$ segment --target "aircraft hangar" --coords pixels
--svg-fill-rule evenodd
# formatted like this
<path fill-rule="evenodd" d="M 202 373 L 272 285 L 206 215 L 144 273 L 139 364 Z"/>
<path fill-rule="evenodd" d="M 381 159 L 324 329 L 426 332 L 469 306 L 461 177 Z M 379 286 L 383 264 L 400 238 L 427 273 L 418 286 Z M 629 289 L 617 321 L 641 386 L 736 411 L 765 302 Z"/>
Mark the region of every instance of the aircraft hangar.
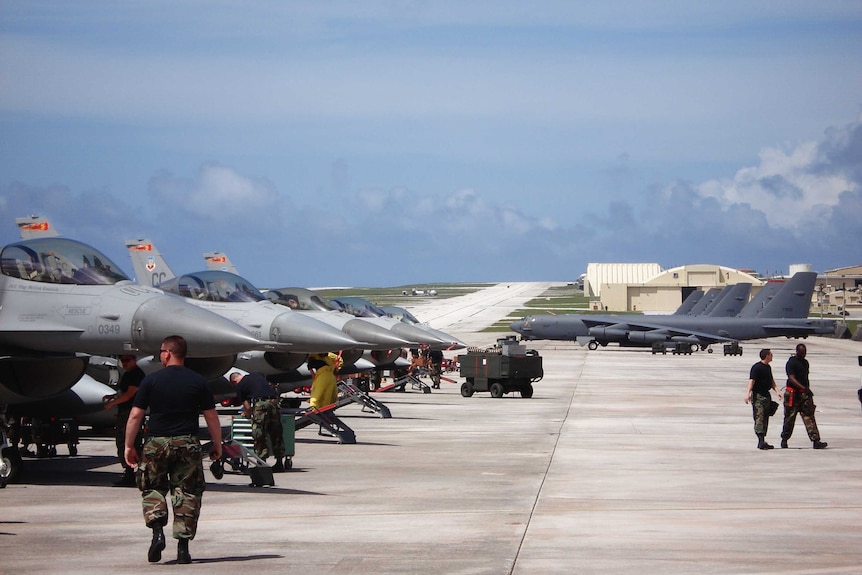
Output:
<path fill-rule="evenodd" d="M 592 263 L 588 265 L 587 279 L 590 284 L 590 292 L 585 285 L 585 293 L 598 299 L 591 300 L 591 309 L 613 312 L 631 311 L 654 312 L 673 312 L 691 292 L 698 289 L 722 288 L 741 282 L 752 283 L 752 295 L 756 293 L 765 282 L 762 278 L 747 272 L 723 266 L 710 264 L 700 264 L 684 265 L 663 271 L 657 264 L 614 264 Z M 639 273 L 642 279 L 638 281 L 612 281 L 616 278 L 637 278 Z M 643 277 L 643 271 L 650 269 L 654 270 L 651 276 Z M 595 280 L 591 281 L 590 271 Z M 626 266 L 632 267 L 626 271 Z"/>

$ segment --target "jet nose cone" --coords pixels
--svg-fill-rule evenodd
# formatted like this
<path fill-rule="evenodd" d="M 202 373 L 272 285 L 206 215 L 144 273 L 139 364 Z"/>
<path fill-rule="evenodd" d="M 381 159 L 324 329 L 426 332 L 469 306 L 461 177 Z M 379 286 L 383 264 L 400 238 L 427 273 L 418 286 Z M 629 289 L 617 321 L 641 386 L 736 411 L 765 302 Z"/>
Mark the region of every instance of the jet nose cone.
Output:
<path fill-rule="evenodd" d="M 422 329 L 424 329 L 445 343 L 438 346 L 438 348 L 442 347 L 443 349 L 452 350 L 464 349 L 468 346 L 459 339 L 444 332 L 426 326 L 422 326 Z"/>
<path fill-rule="evenodd" d="M 419 344 L 426 344 L 430 346 L 436 346 L 447 343 L 429 332 L 409 324 L 399 322 L 391 327 L 391 331 L 397 335 L 414 343 Z"/>
<path fill-rule="evenodd" d="M 342 330 L 351 337 L 360 342 L 371 344 L 367 346 L 360 344 L 362 348 L 373 349 L 387 349 L 403 347 L 410 344 L 410 341 L 399 337 L 391 331 L 385 328 L 360 319 L 352 319 L 344 324 Z"/>
<path fill-rule="evenodd" d="M 151 298 L 139 306 L 133 317 L 133 341 L 138 348 L 156 354 L 163 339 L 171 335 L 179 335 L 186 339 L 189 357 L 213 357 L 233 354 L 259 347 L 261 342 L 246 330 L 234 322 L 189 303 L 178 297 L 165 294 Z"/>
<path fill-rule="evenodd" d="M 360 346 L 358 341 L 338 329 L 303 314 L 295 312 L 288 312 L 280 315 L 273 321 L 273 336 L 277 341 L 292 344 L 289 351 L 310 353 L 349 349 Z"/>

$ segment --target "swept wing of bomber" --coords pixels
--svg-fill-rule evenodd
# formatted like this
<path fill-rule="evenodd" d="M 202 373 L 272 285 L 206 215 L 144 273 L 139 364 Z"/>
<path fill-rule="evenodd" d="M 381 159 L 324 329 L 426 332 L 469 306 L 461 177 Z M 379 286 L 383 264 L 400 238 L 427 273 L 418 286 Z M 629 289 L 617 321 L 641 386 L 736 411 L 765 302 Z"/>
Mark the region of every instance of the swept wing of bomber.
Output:
<path fill-rule="evenodd" d="M 576 341 L 593 349 L 612 342 L 628 346 L 647 346 L 660 342 L 680 342 L 689 343 L 705 348 L 712 344 L 780 336 L 793 337 L 805 337 L 809 335 L 834 333 L 835 321 L 807 319 L 816 276 L 814 272 L 799 272 L 781 286 L 778 292 L 760 309 L 756 316 L 750 316 L 745 312 L 750 304 L 733 317 L 657 315 L 533 315 L 512 323 L 510 327 L 526 340 L 541 339 Z"/>

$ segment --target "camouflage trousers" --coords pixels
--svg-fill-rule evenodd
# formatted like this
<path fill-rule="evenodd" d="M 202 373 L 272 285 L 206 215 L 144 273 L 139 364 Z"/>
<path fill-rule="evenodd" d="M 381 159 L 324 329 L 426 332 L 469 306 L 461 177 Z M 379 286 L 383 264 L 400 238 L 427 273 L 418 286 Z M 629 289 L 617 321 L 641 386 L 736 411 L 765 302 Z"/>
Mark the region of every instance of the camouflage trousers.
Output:
<path fill-rule="evenodd" d="M 769 419 L 768 410 L 771 400 L 769 395 L 765 396 L 752 392 L 750 400 L 752 408 L 754 423 L 754 428 L 755 434 L 765 436 L 767 432 Z"/>
<path fill-rule="evenodd" d="M 815 418 L 815 412 L 816 406 L 813 401 L 813 397 L 809 394 L 793 393 L 785 390 L 784 403 L 784 421 L 781 438 L 785 440 L 789 439 L 792 435 L 794 428 L 797 414 L 801 415 L 804 424 L 809 438 L 813 442 L 817 442 L 821 440 Z"/>
<path fill-rule="evenodd" d="M 202 496 L 206 486 L 203 471 L 201 443 L 196 436 L 184 435 L 168 437 L 151 437 L 144 443 L 142 457 L 138 472 L 138 486 L 142 493 L 143 514 L 147 527 L 163 526 L 167 525 L 168 518 L 167 495 L 171 494 L 171 506 L 173 510 L 173 538 L 194 539 L 200 511 Z"/>
<path fill-rule="evenodd" d="M 434 386 L 439 387 L 441 382 L 442 365 L 440 364 L 431 363 L 429 372 L 432 383 Z"/>
<path fill-rule="evenodd" d="M 286 454 L 283 431 L 277 399 L 269 399 L 265 400 L 258 400 L 254 403 L 251 420 L 253 444 L 255 453 L 261 458 L 265 460 L 272 454 L 277 458 L 283 458 Z"/>

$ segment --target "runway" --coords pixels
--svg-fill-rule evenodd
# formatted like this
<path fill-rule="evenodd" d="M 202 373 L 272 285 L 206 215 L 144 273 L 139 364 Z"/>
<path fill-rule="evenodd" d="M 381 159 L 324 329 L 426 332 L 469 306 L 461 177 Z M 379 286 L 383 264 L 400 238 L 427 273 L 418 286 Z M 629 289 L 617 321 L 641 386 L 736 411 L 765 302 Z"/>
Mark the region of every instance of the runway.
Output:
<path fill-rule="evenodd" d="M 119 473 L 112 438 L 85 438 L 76 457 L 30 460 L 27 481 L 0 490 L 0 553 L 4 573 L 147 573 L 166 568 L 217 575 L 241 572 L 292 574 L 597 574 L 635 572 L 674 574 L 857 574 L 862 564 L 858 525 L 862 524 L 862 410 L 856 396 L 862 370 L 857 364 L 862 345 L 851 340 L 807 339 L 819 429 L 829 449 L 814 452 L 799 421 L 788 450 L 757 451 L 750 408 L 743 401 L 749 370 L 761 346 L 773 348 L 778 382 L 796 341 L 781 339 L 745 343 L 742 357 L 700 353 L 686 357 L 609 347 L 590 352 L 572 343 L 530 342 L 543 357 L 545 376 L 529 400 L 513 394 L 493 400 L 487 392 L 461 398 L 459 377 L 429 395 L 416 392 L 377 394 L 394 416 L 384 420 L 350 405 L 337 412 L 356 432 L 356 445 L 340 445 L 309 427 L 298 432 L 293 472 L 276 475 L 276 488 L 249 488 L 247 476 L 229 473 L 219 482 L 209 476 L 197 538 L 191 543 L 192 566 L 173 566 L 175 548 L 171 541 L 160 565 L 145 562 L 150 533 L 143 524 L 137 490 L 109 487 Z M 489 346 L 501 335 L 481 330 L 544 290 L 544 284 L 510 284 L 411 308 L 417 316 L 475 346 Z M 777 445 L 781 418 L 772 418 L 767 440 Z"/>

